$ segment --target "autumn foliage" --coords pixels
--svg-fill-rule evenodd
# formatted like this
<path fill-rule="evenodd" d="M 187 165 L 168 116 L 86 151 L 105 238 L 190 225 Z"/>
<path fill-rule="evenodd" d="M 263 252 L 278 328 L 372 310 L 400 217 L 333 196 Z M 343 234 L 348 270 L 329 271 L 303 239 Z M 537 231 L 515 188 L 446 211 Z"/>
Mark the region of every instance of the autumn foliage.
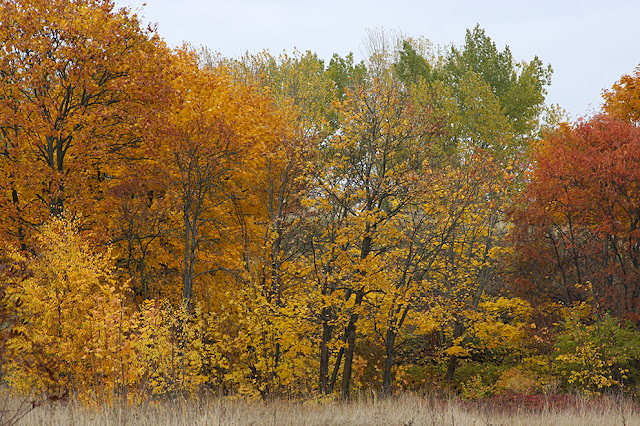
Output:
<path fill-rule="evenodd" d="M 605 101 L 604 110 L 608 113 L 625 121 L 633 123 L 637 126 L 640 121 L 640 66 L 635 69 L 633 74 L 622 76 L 620 80 L 614 84 L 611 90 L 607 90 L 602 94 Z"/>
<path fill-rule="evenodd" d="M 467 399 L 555 390 L 598 392 L 608 389 L 631 391 L 638 378 L 640 286 L 640 135 L 637 125 L 637 75 L 625 76 L 606 94 L 604 113 L 575 123 L 541 122 L 551 69 L 538 59 L 517 63 L 507 48 L 501 52 L 480 27 L 468 31 L 464 46 L 445 52 L 431 51 L 426 40 L 385 40 L 385 35 L 370 33 L 370 56 L 362 63 L 335 55 L 327 65 L 313 53 L 261 54 L 217 61 L 188 47 L 170 50 L 151 28 L 143 29 L 137 16 L 108 0 L 0 1 L 0 277 L 0 380 L 15 393 L 76 398 L 91 405 L 193 397 L 207 392 L 250 397 L 350 397 L 354 390 L 375 389 L 386 395 L 403 390 L 455 391 Z"/>
<path fill-rule="evenodd" d="M 637 193 L 640 182 L 640 132 L 636 126 L 605 116 L 597 116 L 586 122 L 580 122 L 573 126 L 563 125 L 553 134 L 541 142 L 528 189 L 524 195 L 527 205 L 517 213 L 519 261 L 527 264 L 518 291 L 536 293 L 547 302 L 560 301 L 566 305 L 591 300 L 603 311 L 637 322 L 639 289 L 638 287 L 640 203 Z"/>

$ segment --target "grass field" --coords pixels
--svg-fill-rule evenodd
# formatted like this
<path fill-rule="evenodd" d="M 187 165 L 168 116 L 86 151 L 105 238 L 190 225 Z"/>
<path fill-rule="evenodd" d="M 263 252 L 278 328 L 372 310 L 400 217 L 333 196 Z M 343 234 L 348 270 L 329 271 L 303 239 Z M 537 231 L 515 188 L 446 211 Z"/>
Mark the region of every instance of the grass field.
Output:
<path fill-rule="evenodd" d="M 614 398 L 584 399 L 574 398 L 558 401 L 539 399 L 532 405 L 522 401 L 465 402 L 453 399 L 447 400 L 407 395 L 384 400 L 368 394 L 348 403 L 333 402 L 249 401 L 216 398 L 194 402 L 151 404 L 144 406 L 125 409 L 120 408 L 88 409 L 73 403 L 55 403 L 37 407 L 18 421 L 19 425 L 403 425 L 453 425 L 457 426 L 470 425 L 545 425 L 640 425 L 640 410 L 638 404 L 631 401 Z"/>

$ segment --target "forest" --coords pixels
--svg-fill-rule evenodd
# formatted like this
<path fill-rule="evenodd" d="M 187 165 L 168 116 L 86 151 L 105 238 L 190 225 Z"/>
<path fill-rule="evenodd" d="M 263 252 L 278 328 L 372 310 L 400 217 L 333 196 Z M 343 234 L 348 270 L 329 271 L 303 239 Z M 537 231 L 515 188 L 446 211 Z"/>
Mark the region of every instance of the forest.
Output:
<path fill-rule="evenodd" d="M 150 400 L 193 398 L 208 392 L 245 398 L 348 399 L 365 390 L 393 396 L 406 392 L 453 394 L 470 401 L 499 395 L 618 394 L 637 396 L 640 384 L 640 66 L 603 91 L 603 108 L 592 116 L 569 122 L 561 107 L 544 103 L 553 69 L 540 58 L 515 59 L 508 47 L 500 50 L 481 26 L 468 29 L 463 46 L 434 47 L 426 38 L 398 38 L 376 29 L 365 37 L 366 59 L 358 63 L 352 54 L 321 60 L 314 52 L 262 53 L 227 59 L 212 52 L 216 46 L 171 48 L 130 9 L 117 9 L 111 0 L 17 0 L 0 2 L 0 385 L 14 393 L 59 399 L 71 396 L 87 404 L 137 404 Z"/>

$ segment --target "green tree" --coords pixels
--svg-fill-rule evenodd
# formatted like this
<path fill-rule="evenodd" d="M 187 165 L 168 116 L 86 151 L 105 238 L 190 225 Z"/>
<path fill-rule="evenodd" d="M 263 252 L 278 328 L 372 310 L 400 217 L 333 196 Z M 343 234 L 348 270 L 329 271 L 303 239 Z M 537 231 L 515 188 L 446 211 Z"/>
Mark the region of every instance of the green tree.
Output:
<path fill-rule="evenodd" d="M 508 45 L 503 51 L 499 51 L 496 45 L 480 26 L 476 26 L 473 30 L 467 30 L 464 47 L 460 48 L 454 46 L 446 57 L 442 77 L 456 87 L 461 80 L 471 71 L 479 75 L 481 79 L 489 85 L 493 94 L 499 99 L 500 106 L 511 123 L 518 137 L 529 137 L 537 130 L 539 117 L 543 110 L 546 92 L 546 88 L 550 83 L 552 70 L 549 65 L 545 66 L 537 56 L 528 62 L 515 62 Z"/>
<path fill-rule="evenodd" d="M 363 62 L 355 63 L 353 53 L 350 53 L 344 57 L 334 54 L 326 70 L 327 77 L 334 83 L 336 90 L 336 95 L 338 99 L 344 99 L 346 95 L 347 90 L 357 87 L 363 83 L 366 75 L 366 68 Z"/>
<path fill-rule="evenodd" d="M 410 40 L 402 40 L 402 48 L 399 52 L 399 57 L 396 63 L 394 63 L 394 69 L 399 79 L 406 84 L 417 84 L 422 80 L 427 81 L 431 80 L 432 67 L 424 57 L 419 54 L 413 46 Z"/>

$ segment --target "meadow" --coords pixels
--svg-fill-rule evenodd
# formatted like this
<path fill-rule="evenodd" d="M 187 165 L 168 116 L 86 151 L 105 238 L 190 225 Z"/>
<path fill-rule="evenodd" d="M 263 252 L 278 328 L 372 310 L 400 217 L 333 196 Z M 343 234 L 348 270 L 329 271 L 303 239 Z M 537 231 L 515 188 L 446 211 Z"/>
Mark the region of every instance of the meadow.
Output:
<path fill-rule="evenodd" d="M 20 419 L 16 424 L 25 425 L 263 425 L 399 425 L 403 426 L 434 425 L 514 425 L 640 425 L 640 412 L 638 403 L 628 399 L 613 397 L 586 398 L 567 396 L 519 396 L 481 401 L 465 401 L 454 398 L 439 398 L 409 394 L 384 399 L 372 394 L 359 394 L 350 403 L 326 400 L 290 401 L 283 400 L 263 401 L 251 401 L 239 399 L 210 398 L 180 402 L 151 403 L 136 407 L 89 408 L 73 402 L 56 402 L 37 407 Z"/>

